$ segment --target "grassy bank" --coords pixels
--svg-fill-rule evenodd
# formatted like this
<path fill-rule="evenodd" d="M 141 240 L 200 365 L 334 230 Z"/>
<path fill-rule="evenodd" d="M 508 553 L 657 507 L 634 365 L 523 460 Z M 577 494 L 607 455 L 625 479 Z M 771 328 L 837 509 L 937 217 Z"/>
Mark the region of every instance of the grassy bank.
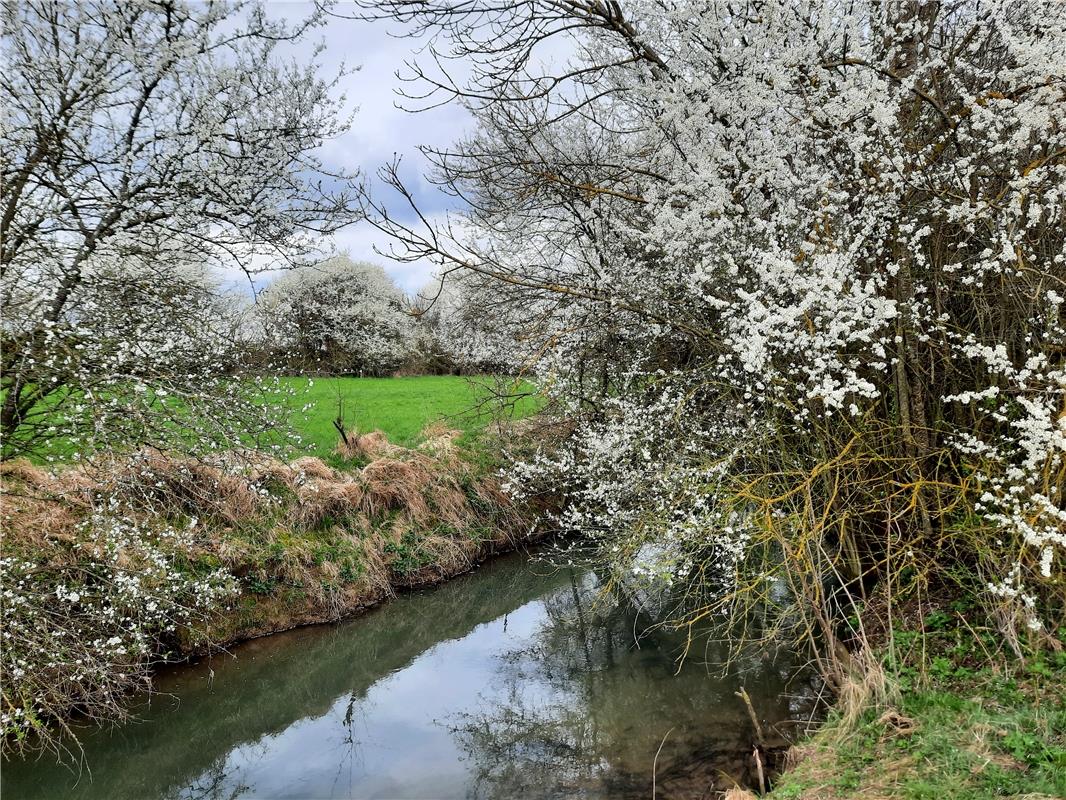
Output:
<path fill-rule="evenodd" d="M 361 410 L 355 416 L 366 425 L 389 429 L 410 447 L 398 445 L 381 432 L 349 430 L 343 445 L 331 423 L 337 412 L 306 415 L 304 425 L 317 453 L 288 462 L 249 452 L 227 453 L 209 461 L 184 459 L 149 450 L 106 464 L 72 466 L 49 472 L 24 460 L 3 463 L 3 583 L 9 591 L 3 610 L 3 741 L 5 748 L 32 749 L 52 742 L 72 714 L 102 719 L 122 718 L 125 693 L 149 682 L 153 664 L 302 624 L 335 620 L 410 587 L 426 586 L 465 571 L 487 556 L 530 540 L 530 509 L 514 505 L 499 489 L 491 433 L 470 435 L 476 424 L 468 417 L 467 432 L 425 421 L 455 417 L 447 410 L 469 408 L 470 385 L 461 379 L 402 379 L 402 386 L 349 378 L 340 384 Z M 322 399 L 334 388 L 319 388 Z"/>
<path fill-rule="evenodd" d="M 807 741 L 795 747 L 789 757 L 795 766 L 780 777 L 770 797 L 774 800 L 844 800 L 878 798 L 885 800 L 982 800 L 1009 796 L 1034 800 L 1066 797 L 1066 651 L 1020 659 L 997 651 L 1003 644 L 993 632 L 974 630 L 962 613 L 935 611 L 925 617 L 920 629 L 897 631 L 897 649 L 914 645 L 927 656 L 920 660 L 907 652 L 884 661 L 895 689 L 888 703 L 864 711 L 857 719 L 847 720 L 837 713 Z"/>

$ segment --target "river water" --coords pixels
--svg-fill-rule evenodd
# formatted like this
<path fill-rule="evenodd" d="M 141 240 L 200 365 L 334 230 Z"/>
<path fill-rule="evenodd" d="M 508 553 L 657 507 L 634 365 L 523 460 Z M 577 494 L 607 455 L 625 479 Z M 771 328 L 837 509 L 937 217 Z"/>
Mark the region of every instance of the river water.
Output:
<path fill-rule="evenodd" d="M 767 731 L 794 732 L 812 714 L 812 681 L 783 654 L 735 663 L 724 676 L 719 664 L 725 650 L 701 640 L 678 669 L 677 657 L 684 643 L 679 635 L 655 628 L 628 603 L 604 598 L 597 575 L 584 567 L 560 567 L 516 553 L 432 590 L 403 596 L 345 623 L 305 628 L 245 643 L 224 655 L 163 671 L 153 694 L 135 706 L 136 721 L 112 728 L 81 731 L 84 754 L 81 770 L 55 764 L 53 759 L 4 763 L 0 780 L 4 800 L 97 798 L 112 800 L 271 798 L 641 798 L 656 797 L 714 797 L 714 789 L 754 783 L 753 725 L 736 691 L 744 685 Z"/>

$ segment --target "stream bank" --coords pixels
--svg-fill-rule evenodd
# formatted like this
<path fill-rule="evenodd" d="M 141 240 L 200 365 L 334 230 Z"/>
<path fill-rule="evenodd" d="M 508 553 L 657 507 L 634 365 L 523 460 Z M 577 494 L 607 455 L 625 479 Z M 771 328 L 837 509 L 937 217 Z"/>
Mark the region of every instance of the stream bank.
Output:
<path fill-rule="evenodd" d="M 24 461 L 4 462 L 1 473 L 4 524 L 2 577 L 9 594 L 3 608 L 3 742 L 5 752 L 28 752 L 57 745 L 71 719 L 122 720 L 127 694 L 149 687 L 155 665 L 298 626 L 338 620 L 405 590 L 432 585 L 467 571 L 488 557 L 540 538 L 531 523 L 538 509 L 515 505 L 499 488 L 491 453 L 457 443 L 459 432 L 429 428 L 418 448 L 395 447 L 381 434 L 347 434 L 345 447 L 330 462 L 306 457 L 287 463 L 253 452 L 226 453 L 213 462 L 178 458 L 147 449 L 115 462 L 47 472 Z"/>
<path fill-rule="evenodd" d="M 112 729 L 79 730 L 86 769 L 80 773 L 45 761 L 10 761 L 3 771 L 3 792 L 30 800 L 64 796 L 72 800 L 267 797 L 419 797 L 646 798 L 654 791 L 659 800 L 708 796 L 734 785 L 756 785 L 750 754 L 755 731 L 738 691 L 742 686 L 752 698 L 764 730 L 793 733 L 809 719 L 817 699 L 817 680 L 787 652 L 755 654 L 721 671 L 728 647 L 703 631 L 698 652 L 679 665 L 686 637 L 660 628 L 622 598 L 603 593 L 605 578 L 587 566 L 558 564 L 519 553 L 501 556 L 432 590 L 408 592 L 366 613 L 337 624 L 306 627 L 240 644 L 231 651 L 159 671 L 154 692 L 132 698 L 135 720 Z"/>

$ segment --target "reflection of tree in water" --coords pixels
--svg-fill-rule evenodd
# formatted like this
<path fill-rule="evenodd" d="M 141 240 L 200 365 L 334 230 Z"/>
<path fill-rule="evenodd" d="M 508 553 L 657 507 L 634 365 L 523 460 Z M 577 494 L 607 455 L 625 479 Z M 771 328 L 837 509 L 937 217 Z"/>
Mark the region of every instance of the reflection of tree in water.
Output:
<path fill-rule="evenodd" d="M 257 742 L 245 744 L 212 761 L 209 767 L 185 786 L 173 792 L 166 792 L 167 800 L 236 800 L 254 788 L 243 782 L 242 775 L 248 768 L 249 763 L 261 760 L 270 754 L 265 738 Z M 338 749 L 332 796 L 349 796 L 354 785 L 353 768 L 362 762 L 361 739 L 356 730 L 357 723 L 366 724 L 365 692 L 354 692 L 348 697 L 343 716 L 339 721 L 345 731 L 344 736 L 329 744 Z M 240 766 L 232 766 L 237 753 Z M 348 791 L 340 791 L 346 785 Z"/>
<path fill-rule="evenodd" d="M 188 786 L 183 788 L 176 794 L 171 796 L 181 800 L 235 800 L 252 788 L 239 780 L 234 783 L 232 772 L 227 770 L 228 757 L 222 757 L 215 760 L 207 770 Z"/>
<path fill-rule="evenodd" d="M 361 737 L 357 736 L 355 730 L 357 718 L 366 729 L 366 691 L 352 693 L 348 698 L 341 724 L 345 731 L 339 745 L 344 752 L 337 760 L 337 768 L 333 783 L 333 796 L 338 796 L 337 789 L 345 778 L 350 789 L 354 784 L 354 770 L 357 763 L 361 766 L 365 764 L 362 754 L 362 742 Z"/>
<path fill-rule="evenodd" d="M 753 734 L 748 714 L 734 693 L 743 683 L 769 728 L 791 716 L 785 685 L 795 665 L 783 659 L 748 658 L 727 676 L 711 673 L 694 660 L 677 669 L 683 638 L 661 628 L 653 628 L 630 604 L 601 596 L 595 574 L 571 575 L 570 584 L 543 599 L 544 621 L 530 640 L 501 657 L 495 685 L 483 712 L 461 715 L 450 727 L 475 767 L 475 797 L 569 797 L 585 793 L 646 797 L 650 793 L 653 759 L 662 743 L 656 771 L 659 795 L 698 797 L 702 790 L 747 782 Z M 709 643 L 706 657 L 722 656 Z"/>

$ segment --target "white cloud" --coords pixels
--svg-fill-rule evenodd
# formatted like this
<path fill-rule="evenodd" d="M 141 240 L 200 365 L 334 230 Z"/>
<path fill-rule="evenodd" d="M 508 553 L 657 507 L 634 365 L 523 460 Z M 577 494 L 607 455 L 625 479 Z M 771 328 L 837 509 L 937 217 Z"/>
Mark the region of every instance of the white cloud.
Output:
<path fill-rule="evenodd" d="M 394 23 L 336 18 L 302 42 L 286 49 L 285 56 L 309 61 L 320 42 L 325 47 L 317 56 L 323 76 L 334 76 L 343 68 L 359 67 L 341 79 L 337 91 L 345 96 L 346 110 L 355 112 L 350 131 L 326 143 L 318 152 L 327 170 L 358 171 L 373 181 L 379 168 L 398 157 L 403 161 L 403 175 L 424 213 L 441 220 L 447 210 L 456 208 L 456 199 L 443 194 L 424 177 L 428 165 L 418 149 L 420 145 L 443 148 L 460 138 L 472 126 L 469 114 L 456 103 L 413 114 L 397 106 L 404 83 L 396 74 L 405 72 L 405 62 L 413 60 L 424 41 L 399 35 L 404 31 Z M 413 293 L 424 286 L 434 272 L 434 265 L 424 260 L 411 263 L 394 262 L 374 251 L 390 252 L 388 237 L 365 222 L 358 222 L 331 237 L 334 249 L 348 251 L 353 259 L 379 262 L 405 291 Z M 310 10 L 310 2 L 272 2 L 267 6 L 270 13 L 296 21 Z M 224 276 L 227 282 L 239 287 L 248 287 L 248 280 L 240 273 Z M 358 14 L 357 8 L 341 2 L 337 13 Z M 269 273 L 257 276 L 256 285 L 261 288 L 274 277 Z M 413 221 L 414 215 L 399 215 L 402 221 Z"/>
<path fill-rule="evenodd" d="M 385 234 L 365 222 L 350 227 L 339 233 L 334 235 L 333 240 L 338 250 L 347 251 L 351 258 L 358 261 L 369 261 L 381 264 L 401 288 L 409 294 L 413 295 L 425 286 L 437 269 L 436 265 L 425 259 L 412 262 L 400 262 L 392 260 L 380 254 L 390 252 L 391 239 Z M 429 218 L 431 223 L 443 220 L 444 214 Z"/>

